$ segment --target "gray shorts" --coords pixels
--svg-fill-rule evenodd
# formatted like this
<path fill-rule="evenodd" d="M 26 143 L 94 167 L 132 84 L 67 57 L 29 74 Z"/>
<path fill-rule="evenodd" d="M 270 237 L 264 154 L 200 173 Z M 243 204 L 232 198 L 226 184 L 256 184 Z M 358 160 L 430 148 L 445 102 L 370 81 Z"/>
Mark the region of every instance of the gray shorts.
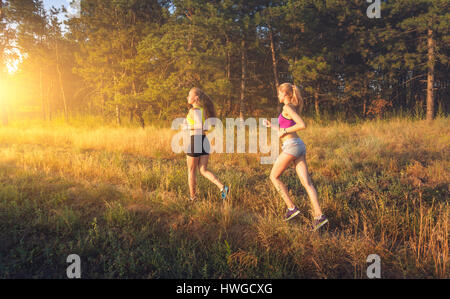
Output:
<path fill-rule="evenodd" d="M 297 158 L 301 156 L 306 154 L 306 146 L 304 142 L 299 138 L 293 138 L 286 140 L 282 145 L 282 152 L 289 154 Z"/>

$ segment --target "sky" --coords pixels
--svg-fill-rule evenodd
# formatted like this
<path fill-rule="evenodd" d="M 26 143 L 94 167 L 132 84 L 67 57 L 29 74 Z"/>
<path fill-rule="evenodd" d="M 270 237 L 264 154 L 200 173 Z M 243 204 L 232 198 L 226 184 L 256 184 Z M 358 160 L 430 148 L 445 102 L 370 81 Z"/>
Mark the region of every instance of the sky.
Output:
<path fill-rule="evenodd" d="M 72 12 L 70 5 L 71 0 L 43 0 L 45 9 L 48 10 L 53 6 L 57 8 L 61 8 L 63 4 L 69 11 L 70 12 Z M 61 21 L 65 19 L 64 14 L 61 14 L 60 19 Z"/>
<path fill-rule="evenodd" d="M 69 14 L 71 13 L 75 13 L 78 11 L 74 9 L 70 6 L 70 4 L 71 0 L 43 0 L 44 6 L 47 11 L 49 11 L 53 5 L 56 8 L 60 8 L 64 5 L 66 9 L 67 9 Z M 65 17 L 66 13 L 61 13 L 58 17 L 60 22 L 62 22 L 68 18 Z M 61 25 L 63 33 L 67 30 L 66 26 L 63 24 Z"/>
<path fill-rule="evenodd" d="M 63 4 L 66 8 L 69 7 L 69 0 L 43 0 L 45 8 L 48 9 L 50 9 L 51 6 L 56 6 L 54 7 L 60 8 Z"/>

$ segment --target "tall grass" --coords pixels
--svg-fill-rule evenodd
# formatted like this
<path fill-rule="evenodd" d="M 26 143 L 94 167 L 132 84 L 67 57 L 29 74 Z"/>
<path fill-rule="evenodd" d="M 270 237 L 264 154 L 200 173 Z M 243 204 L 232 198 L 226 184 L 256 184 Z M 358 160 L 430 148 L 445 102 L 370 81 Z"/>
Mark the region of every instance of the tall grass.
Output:
<path fill-rule="evenodd" d="M 382 259 L 382 278 L 449 278 L 448 240 L 449 219 L 450 143 L 448 118 L 439 118 L 432 123 L 397 118 L 387 121 L 375 121 L 356 124 L 335 123 L 325 126 L 315 122 L 300 134 L 307 146 L 308 165 L 323 209 L 330 219 L 330 225 L 320 233 L 312 233 L 307 229 L 311 219 L 309 200 L 293 168 L 288 169 L 282 177 L 302 212 L 299 218 L 288 223 L 281 220 L 286 208 L 268 179 L 271 166 L 259 164 L 261 154 L 213 154 L 210 158 L 210 167 L 221 180 L 231 185 L 231 197 L 223 203 L 219 198 L 217 188 L 203 177 L 198 179 L 200 200 L 189 203 L 185 155 L 172 153 L 170 145 L 173 130 L 150 127 L 145 129 L 56 123 L 16 123 L 0 129 L 0 278 L 64 278 L 66 274 L 66 257 L 73 253 L 80 255 L 82 262 L 82 277 L 88 278 L 366 278 L 366 257 L 376 252 Z"/>

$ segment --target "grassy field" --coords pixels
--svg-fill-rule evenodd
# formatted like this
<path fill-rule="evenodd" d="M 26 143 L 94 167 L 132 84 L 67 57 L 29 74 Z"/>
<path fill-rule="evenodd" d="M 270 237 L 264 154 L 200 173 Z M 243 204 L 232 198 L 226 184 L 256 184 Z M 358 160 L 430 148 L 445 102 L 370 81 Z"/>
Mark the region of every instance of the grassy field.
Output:
<path fill-rule="evenodd" d="M 311 219 L 309 200 L 292 167 L 282 176 L 301 211 L 301 216 L 289 223 L 282 221 L 286 207 L 269 181 L 270 165 L 260 165 L 260 154 L 213 154 L 210 159 L 210 168 L 223 181 L 231 185 L 232 193 L 226 202 L 221 201 L 216 187 L 201 176 L 198 180 L 200 200 L 192 203 L 188 201 L 187 173 L 185 155 L 172 153 L 170 145 L 173 130 L 149 127 L 145 129 L 71 126 L 59 124 L 19 123 L 0 128 L 0 278 L 66 278 L 67 255 L 75 253 L 81 257 L 82 278 L 366 278 L 367 256 L 374 253 L 381 257 L 381 274 L 383 278 L 449 278 L 449 245 L 450 121 L 446 118 L 440 118 L 431 123 L 401 119 L 368 122 L 356 125 L 337 123 L 326 126 L 311 124 L 301 135 L 307 146 L 309 168 L 323 209 L 330 220 L 330 225 L 320 233 L 312 233 L 307 230 Z"/>

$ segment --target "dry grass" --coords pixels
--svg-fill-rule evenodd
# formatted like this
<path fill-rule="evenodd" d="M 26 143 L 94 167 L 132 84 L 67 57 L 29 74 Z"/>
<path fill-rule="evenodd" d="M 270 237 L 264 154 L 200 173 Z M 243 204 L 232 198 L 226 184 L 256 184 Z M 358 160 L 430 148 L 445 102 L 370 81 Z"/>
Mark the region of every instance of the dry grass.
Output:
<path fill-rule="evenodd" d="M 311 217 L 307 195 L 293 169 L 288 169 L 282 178 L 302 212 L 300 217 L 289 224 L 281 220 L 286 207 L 268 181 L 270 166 L 259 164 L 260 154 L 213 154 L 209 166 L 220 178 L 232 186 L 232 194 L 226 202 L 220 202 L 215 186 L 201 177 L 198 181 L 201 200 L 191 203 L 186 200 L 188 191 L 185 155 L 171 153 L 170 141 L 174 131 L 150 127 L 145 129 L 124 128 L 34 125 L 28 127 L 18 125 L 0 128 L 0 230 L 2 237 L 0 248 L 0 277 L 65 277 L 65 258 L 72 253 L 78 253 L 87 266 L 83 271 L 85 278 L 121 277 L 140 278 L 366 278 L 366 257 L 373 253 L 380 255 L 382 262 L 382 276 L 394 278 L 449 278 L 448 239 L 449 226 L 450 132 L 448 119 L 437 119 L 433 124 L 402 119 L 351 125 L 340 123 L 325 127 L 313 125 L 300 134 L 306 144 L 309 168 L 323 208 L 330 220 L 330 225 L 321 233 L 311 233 L 306 229 Z"/>

